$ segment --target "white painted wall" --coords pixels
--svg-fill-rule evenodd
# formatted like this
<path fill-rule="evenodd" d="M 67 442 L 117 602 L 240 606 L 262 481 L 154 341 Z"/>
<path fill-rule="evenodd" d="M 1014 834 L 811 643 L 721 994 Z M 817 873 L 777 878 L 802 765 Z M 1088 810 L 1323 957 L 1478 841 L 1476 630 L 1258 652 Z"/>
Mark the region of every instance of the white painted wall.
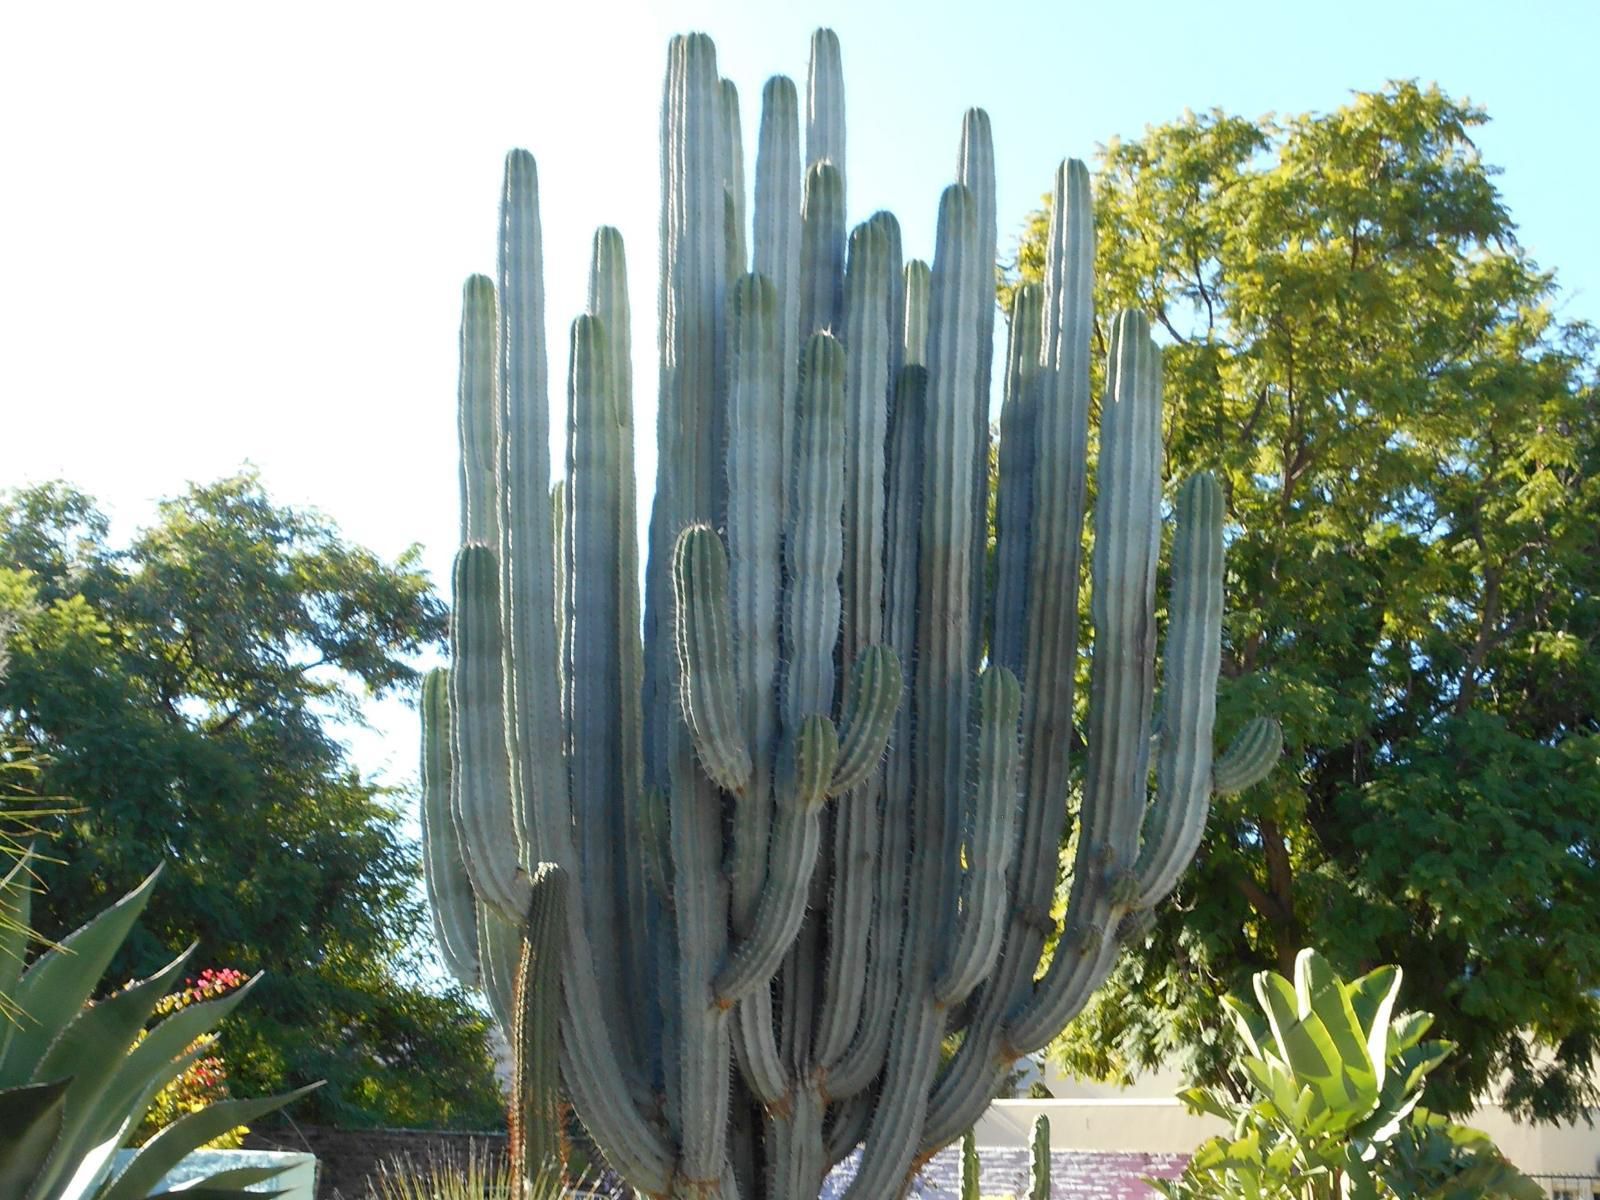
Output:
<path fill-rule="evenodd" d="M 1188 1152 L 1209 1136 L 1226 1132 L 1226 1124 L 1217 1118 L 1191 1115 L 1174 1096 L 1184 1085 L 1182 1078 L 1168 1071 L 1150 1072 L 1130 1088 L 1065 1078 L 1047 1065 L 1042 1068 L 1042 1080 L 1056 1098 L 1049 1100 L 1002 1100 L 994 1102 L 974 1127 L 979 1145 L 1014 1146 L 1027 1145 L 1035 1117 L 1042 1114 L 1050 1119 L 1052 1147 L 1059 1149 L 1160 1152 Z M 1523 1171 L 1532 1174 L 1600 1175 L 1600 1110 L 1592 1113 L 1596 1126 L 1580 1123 L 1556 1125 L 1518 1123 L 1500 1106 L 1486 1104 L 1463 1122 L 1489 1134 L 1504 1154 Z"/>

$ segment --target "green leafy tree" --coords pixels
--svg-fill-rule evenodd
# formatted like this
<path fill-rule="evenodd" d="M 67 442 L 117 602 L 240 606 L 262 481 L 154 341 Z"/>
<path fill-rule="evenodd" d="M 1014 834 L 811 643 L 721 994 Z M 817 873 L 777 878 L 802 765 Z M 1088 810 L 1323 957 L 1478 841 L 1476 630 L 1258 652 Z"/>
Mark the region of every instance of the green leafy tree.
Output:
<path fill-rule="evenodd" d="M 1265 967 L 1289 972 L 1297 946 L 1317 944 L 1341 972 L 1402 963 L 1416 1001 L 1459 1049 L 1430 1083 L 1436 1108 L 1459 1113 L 1487 1091 L 1534 1119 L 1571 1117 L 1596 1100 L 1595 1054 L 1600 1026 L 1600 652 L 1600 441 L 1593 330 L 1558 318 L 1555 278 L 1529 259 L 1471 134 L 1486 114 L 1435 89 L 1399 82 L 1326 114 L 1251 121 L 1217 112 L 1185 118 L 1102 150 L 1097 178 L 1099 312 L 1139 306 L 1164 330 L 1170 473 L 1209 468 L 1225 480 L 1231 523 L 1220 737 L 1256 710 L 1280 715 L 1289 750 L 1269 781 L 1216 804 L 1201 854 L 1176 898 L 1057 1047 L 1068 1069 L 1097 1077 L 1122 1077 L 1161 1060 L 1180 1061 L 1205 1080 L 1220 1079 L 1226 1041 L 1211 1001 Z M 1019 244 L 1019 277 L 1037 279 L 1044 249 L 1038 217 Z"/>
<path fill-rule="evenodd" d="M 0 684 L 0 734 L 24 740 L 48 756 L 33 780 L 40 793 L 70 796 L 76 810 L 56 819 L 34 920 L 43 932 L 70 929 L 136 884 L 154 862 L 167 863 L 164 884 L 111 969 L 120 978 L 139 977 L 197 937 L 215 960 L 265 978 L 228 1030 L 229 1071 L 245 1095 L 326 1078 L 329 1084 L 297 1110 L 299 1118 L 348 1124 L 496 1124 L 502 1112 L 484 1042 L 485 1022 L 460 993 L 431 985 L 416 949 L 429 943 L 415 848 L 402 836 L 396 797 L 359 775 L 337 737 L 340 725 L 358 719 L 361 698 L 412 689 L 419 678 L 411 657 L 440 640 L 446 617 L 411 549 L 392 564 L 344 540 L 322 516 L 272 504 L 253 474 L 187 490 L 161 505 L 156 521 L 120 550 L 110 545 L 107 521 L 87 496 L 61 483 L 33 487 L 0 500 L 0 612 L 15 614 L 8 674 Z"/>

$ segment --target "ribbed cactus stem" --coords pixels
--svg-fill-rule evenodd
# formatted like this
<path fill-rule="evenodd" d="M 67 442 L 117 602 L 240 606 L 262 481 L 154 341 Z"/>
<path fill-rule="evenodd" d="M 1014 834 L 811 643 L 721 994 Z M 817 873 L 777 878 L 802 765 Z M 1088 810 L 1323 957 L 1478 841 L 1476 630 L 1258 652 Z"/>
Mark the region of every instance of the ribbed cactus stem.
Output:
<path fill-rule="evenodd" d="M 753 209 L 752 270 L 770 281 L 775 292 L 777 352 L 783 374 L 775 382 L 780 406 L 779 435 L 776 447 L 781 461 L 788 462 L 787 449 L 799 352 L 799 294 L 802 229 L 801 218 L 804 170 L 800 152 L 798 99 L 793 81 L 781 75 L 768 80 L 763 90 Z"/>
<path fill-rule="evenodd" d="M 968 1130 L 962 1137 L 961 1160 L 961 1200 L 981 1200 L 980 1165 L 974 1130 Z"/>
<path fill-rule="evenodd" d="M 693 525 L 680 534 L 673 562 L 677 619 L 675 623 L 682 712 L 705 772 L 724 790 L 742 794 L 751 776 L 751 760 L 740 721 L 738 677 L 729 609 L 727 557 L 719 537 L 706 525 Z"/>
<path fill-rule="evenodd" d="M 833 776 L 827 783 L 826 791 L 829 796 L 843 796 L 864 783 L 875 773 L 882 760 L 900 703 L 902 687 L 902 675 L 898 657 L 888 646 L 870 646 L 864 650 L 853 666 L 844 709 L 839 753 Z"/>
<path fill-rule="evenodd" d="M 993 278 L 997 248 L 997 206 L 993 139 L 989 116 L 981 108 L 969 109 L 963 119 L 957 167 L 957 181 L 970 191 L 976 208 L 978 270 Z M 979 307 L 971 418 L 973 422 L 972 505 L 973 563 L 983 562 L 988 540 L 988 477 L 990 389 L 992 368 L 995 304 L 992 298 Z M 985 572 L 975 569 L 971 574 L 971 658 L 976 662 L 982 635 L 980 616 L 984 612 Z"/>
<path fill-rule="evenodd" d="M 1281 755 L 1283 742 L 1281 727 L 1278 722 L 1269 718 L 1253 718 L 1240 732 L 1223 755 L 1213 764 L 1212 789 L 1215 794 L 1226 795 L 1241 791 L 1266 777 Z"/>
<path fill-rule="evenodd" d="M 1011 672 L 1003 667 L 990 667 L 980 677 L 971 830 L 964 856 L 968 864 L 960 917 L 943 972 L 932 988 L 935 1002 L 946 1007 L 961 1003 L 992 969 L 1000 950 L 1004 926 L 1008 871 L 1012 852 L 1019 756 L 1018 727 L 1021 705 L 1020 687 Z"/>
<path fill-rule="evenodd" d="M 738 92 L 735 84 L 730 79 L 721 79 L 721 121 L 723 136 L 722 161 L 726 202 L 727 264 L 730 279 L 737 279 L 748 270 L 748 252 L 746 240 L 745 179 L 742 133 Z"/>
<path fill-rule="evenodd" d="M 733 930 L 740 936 L 747 934 L 765 877 L 771 815 L 769 754 L 778 732 L 777 690 L 779 654 L 779 623 L 785 472 L 784 446 L 793 442 L 783 423 L 791 404 L 781 393 L 786 371 L 781 360 L 783 308 L 777 287 L 761 274 L 740 279 L 732 295 L 727 462 L 729 493 L 727 529 L 732 610 L 736 627 L 737 689 L 744 697 L 740 718 L 744 743 L 753 750 L 751 800 L 735 810 L 731 872 Z"/>
<path fill-rule="evenodd" d="M 559 1019 L 561 1004 L 562 955 L 565 938 L 567 879 L 559 866 L 542 862 L 533 871 L 529 912 L 522 930 L 520 959 L 516 975 L 512 1050 L 514 1075 L 510 1127 L 510 1145 L 514 1196 L 532 1199 L 545 1194 L 562 1179 L 566 1158 L 565 1125 L 559 1074 Z"/>
<path fill-rule="evenodd" d="M 844 275 L 846 248 L 844 194 L 842 176 L 832 162 L 813 162 L 805 174 L 801 254 L 800 333 L 804 339 L 818 332 L 839 334 L 844 313 Z"/>
<path fill-rule="evenodd" d="M 991 660 L 1020 674 L 1024 669 L 1027 587 L 1033 541 L 1034 466 L 1037 460 L 1038 386 L 1043 290 L 1038 284 L 1024 284 L 1015 291 L 1010 316 L 1004 398 L 1000 421 L 999 484 L 996 507 L 997 545 L 996 586 L 992 605 Z"/>
<path fill-rule="evenodd" d="M 461 842 L 464 866 L 476 895 L 512 924 L 519 923 L 526 907 L 526 880 L 516 859 L 505 736 L 499 602 L 499 575 L 492 549 L 471 543 L 457 553 L 454 572 L 454 619 L 452 623 L 449 726 L 452 738 L 451 811 Z"/>
<path fill-rule="evenodd" d="M 1153 711 L 1155 652 L 1155 575 L 1159 536 L 1160 365 L 1145 317 L 1125 310 L 1114 321 L 1102 408 L 1092 612 L 1095 629 L 1095 653 L 1091 673 L 1089 745 L 1072 888 L 1068 900 L 1068 930 L 1050 968 L 1030 1002 L 1007 1025 L 1010 1047 L 1024 1054 L 1042 1047 L 1084 1004 L 1113 962 L 1115 944 L 1112 934 L 1129 898 L 1113 895 L 1113 886 L 1133 866 L 1145 804 Z"/>
<path fill-rule="evenodd" d="M 904 272 L 903 360 L 906 365 L 927 366 L 928 307 L 931 278 L 931 270 L 928 264 L 921 260 L 914 259 L 905 264 Z"/>
<path fill-rule="evenodd" d="M 419 771 L 422 790 L 421 820 L 425 884 L 436 935 L 446 967 L 468 989 L 479 986 L 480 976 L 477 948 L 477 926 L 474 897 L 451 812 L 450 783 L 451 771 L 448 670 L 437 667 L 424 677 L 421 697 L 422 759 Z"/>
<path fill-rule="evenodd" d="M 1053 1184 L 1052 1177 L 1050 1135 L 1050 1124 L 1047 1116 L 1041 1114 L 1035 1117 L 1030 1138 L 1031 1152 L 1031 1163 L 1029 1187 L 1027 1200 L 1051 1200 Z"/>
<path fill-rule="evenodd" d="M 460 331 L 460 369 L 458 387 L 458 435 L 460 451 L 461 541 L 495 545 L 498 540 L 498 516 L 495 492 L 495 453 L 496 365 L 499 321 L 493 281 L 482 275 L 473 275 L 464 285 Z"/>
<path fill-rule="evenodd" d="M 831 29 L 819 29 L 812 36 L 808 72 L 806 160 L 808 166 L 823 162 L 831 163 L 838 171 L 842 194 L 846 146 L 844 87 L 840 42 Z"/>
<path fill-rule="evenodd" d="M 1172 556 L 1172 588 L 1169 603 L 1169 621 L 1164 653 L 1163 725 L 1159 739 L 1157 796 L 1145 821 L 1137 872 L 1140 882 L 1132 907 L 1145 909 L 1167 895 L 1197 848 L 1204 829 L 1212 787 L 1212 762 L 1216 687 L 1220 666 L 1223 587 L 1222 491 L 1213 477 L 1203 472 L 1188 479 L 1179 493 Z"/>

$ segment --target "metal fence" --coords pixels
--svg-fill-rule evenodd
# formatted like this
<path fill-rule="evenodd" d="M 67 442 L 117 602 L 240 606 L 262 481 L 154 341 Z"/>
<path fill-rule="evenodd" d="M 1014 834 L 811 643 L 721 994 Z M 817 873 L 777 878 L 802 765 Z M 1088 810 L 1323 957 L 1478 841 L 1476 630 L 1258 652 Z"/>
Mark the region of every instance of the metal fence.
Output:
<path fill-rule="evenodd" d="M 1531 1176 L 1544 1190 L 1551 1200 L 1600 1200 L 1600 1175 L 1548 1175 L 1536 1174 Z"/>

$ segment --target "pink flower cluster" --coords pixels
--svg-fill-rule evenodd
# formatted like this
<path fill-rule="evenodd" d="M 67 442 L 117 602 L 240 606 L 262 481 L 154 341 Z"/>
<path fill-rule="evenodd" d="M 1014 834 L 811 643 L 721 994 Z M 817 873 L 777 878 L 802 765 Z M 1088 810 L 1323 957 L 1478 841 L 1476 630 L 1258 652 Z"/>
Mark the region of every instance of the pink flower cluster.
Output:
<path fill-rule="evenodd" d="M 246 976 L 240 971 L 230 968 L 215 969 L 206 967 L 197 978 L 186 979 L 183 990 L 171 994 L 161 1000 L 155 1010 L 157 1015 L 165 1015 L 193 1004 L 218 998 L 235 990 L 246 982 Z"/>

